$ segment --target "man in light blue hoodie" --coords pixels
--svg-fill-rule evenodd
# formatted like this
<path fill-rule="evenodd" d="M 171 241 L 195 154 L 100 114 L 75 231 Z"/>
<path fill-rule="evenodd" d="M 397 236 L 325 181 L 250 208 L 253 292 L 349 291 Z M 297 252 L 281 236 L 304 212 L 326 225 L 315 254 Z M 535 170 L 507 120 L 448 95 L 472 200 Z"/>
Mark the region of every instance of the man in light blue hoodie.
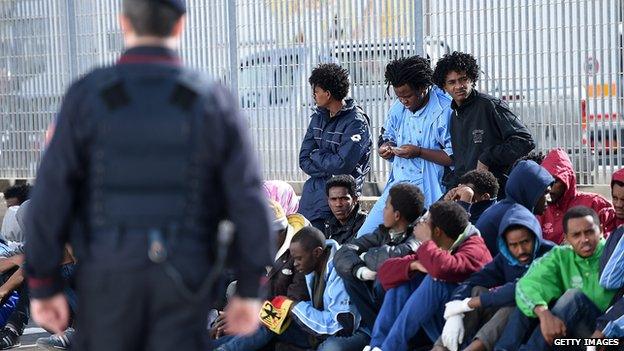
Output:
<path fill-rule="evenodd" d="M 359 325 L 361 318 L 355 307 L 350 301 L 342 280 L 335 269 L 333 261 L 333 257 L 339 246 L 334 240 L 325 240 L 324 233 L 310 226 L 300 230 L 292 240 L 290 249 L 294 262 L 295 269 L 306 274 L 306 281 L 311 300 L 294 303 L 288 313 L 291 323 L 280 335 L 263 326 L 254 335 L 243 337 L 233 337 L 215 350 L 222 351 L 230 350 L 250 351 L 260 349 L 274 339 L 280 342 L 306 349 L 314 348 L 324 351 L 336 350 L 351 351 L 359 351 L 369 342 L 369 333 L 361 329 Z"/>

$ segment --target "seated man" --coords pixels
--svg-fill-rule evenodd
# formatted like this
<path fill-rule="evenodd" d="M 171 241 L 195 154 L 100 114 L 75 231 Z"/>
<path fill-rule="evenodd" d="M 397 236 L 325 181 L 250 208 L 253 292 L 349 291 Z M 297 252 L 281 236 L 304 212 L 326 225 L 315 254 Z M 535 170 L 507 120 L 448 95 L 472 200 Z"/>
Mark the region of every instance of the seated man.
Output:
<path fill-rule="evenodd" d="M 439 337 L 443 323 L 443 308 L 459 282 L 464 281 L 473 273 L 479 270 L 492 259 L 478 231 L 468 220 L 468 215 L 462 207 L 453 202 L 437 202 L 431 206 L 428 218 L 417 225 L 414 230 L 414 236 L 423 243 L 413 255 L 387 260 L 379 270 L 379 278 L 383 286 L 388 290 L 374 327 L 370 345 L 367 349 L 390 351 L 407 350 L 409 340 L 417 334 L 422 327 L 432 341 Z"/>
<path fill-rule="evenodd" d="M 366 344 L 369 338 L 367 334 L 359 328 L 360 317 L 358 312 L 350 302 L 341 279 L 335 270 L 333 258 L 339 245 L 333 240 L 325 240 L 323 233 L 313 227 L 309 226 L 301 229 L 293 239 L 290 246 L 291 255 L 294 260 L 295 268 L 306 275 L 306 283 L 311 296 L 311 301 L 288 302 L 287 298 L 279 297 L 279 302 L 273 301 L 275 305 L 286 306 L 292 303 L 285 314 L 291 321 L 289 326 L 279 334 L 262 325 L 255 334 L 248 336 L 236 336 L 215 350 L 236 350 L 247 351 L 258 350 L 275 338 L 280 341 L 305 349 L 318 347 L 318 350 L 329 350 L 360 351 Z M 267 318 L 273 317 L 269 314 Z"/>
<path fill-rule="evenodd" d="M 624 224 L 624 168 L 613 173 L 611 183 L 611 197 L 613 206 L 603 209 L 599 214 L 605 232 L 605 236 L 607 236 L 618 228 Z"/>
<path fill-rule="evenodd" d="M 459 345 L 473 351 L 493 350 L 494 345 L 499 338 L 515 305 L 515 287 L 517 279 L 521 277 L 535 259 L 542 256 L 554 246 L 553 242 L 543 241 L 541 234 L 541 227 L 533 214 L 521 205 L 515 204 L 508 210 L 501 223 L 498 241 L 500 250 L 498 255 L 480 271 L 473 274 L 452 293 L 451 302 L 447 303 L 445 311 L 446 322 L 441 338 L 436 343 L 436 350 L 440 351 L 446 349 L 442 345 L 451 350 L 457 350 Z M 463 345 L 460 335 L 466 336 Z"/>
<path fill-rule="evenodd" d="M 411 233 L 407 232 L 408 225 L 415 221 L 423 211 L 424 203 L 424 195 L 417 186 L 407 183 L 398 183 L 391 188 L 384 207 L 383 222 L 374 232 L 358 238 L 351 243 L 342 246 L 338 251 L 334 260 L 338 273 L 344 281 L 345 287 L 355 305 L 362 316 L 363 325 L 372 328 L 384 295 L 369 282 L 375 281 L 376 273 L 383 262 L 392 257 L 401 257 L 416 251 L 419 244 Z"/>
<path fill-rule="evenodd" d="M 562 244 L 564 233 L 562 223 L 562 218 L 568 209 L 577 206 L 585 206 L 591 208 L 598 213 L 603 209 L 612 207 L 611 203 L 601 195 L 593 193 L 588 193 L 577 190 L 575 171 L 566 151 L 562 149 L 553 149 L 546 156 L 541 164 L 555 179 L 550 191 L 551 200 L 543 214 L 538 216 L 541 225 L 544 238 L 558 244 Z"/>
<path fill-rule="evenodd" d="M 492 206 L 482 214 L 476 224 L 491 254 L 495 256 L 498 252 L 498 230 L 502 219 L 506 212 L 513 204 L 517 203 L 525 207 L 534 214 L 539 215 L 544 213 L 547 203 L 548 195 L 550 191 L 550 185 L 554 182 L 554 178 L 542 167 L 533 161 L 518 161 L 512 170 L 507 181 L 506 188 L 506 198 Z"/>
<path fill-rule="evenodd" d="M 325 188 L 329 206 L 332 214 L 325 222 L 325 226 L 324 233 L 327 239 L 332 239 L 336 241 L 341 245 L 351 242 L 356 236 L 358 231 L 366 219 L 366 212 L 360 211 L 360 206 L 358 202 L 357 185 L 354 178 L 350 175 L 339 175 L 331 178 L 327 181 Z"/>
<path fill-rule="evenodd" d="M 575 338 L 587 338 L 591 336 L 597 319 L 606 309 L 616 291 L 605 289 L 599 285 L 599 261 L 605 245 L 597 214 L 590 208 L 579 206 L 568 210 L 563 218 L 564 238 L 569 245 L 554 247 L 547 255 L 533 263 L 529 270 L 516 284 L 516 303 L 520 313 L 515 312 L 509 317 L 509 321 L 495 349 L 502 350 L 518 349 L 528 331 L 530 335 L 527 343 L 520 350 L 550 350 L 554 339 L 562 337 Z"/>
<path fill-rule="evenodd" d="M 445 201 L 457 201 L 470 215 L 470 221 L 473 225 L 477 222 L 483 212 L 496 203 L 496 199 L 499 189 L 499 185 L 495 176 L 490 172 L 486 170 L 472 170 L 460 177 L 458 186 L 450 190 L 447 193 L 444 198 Z"/>

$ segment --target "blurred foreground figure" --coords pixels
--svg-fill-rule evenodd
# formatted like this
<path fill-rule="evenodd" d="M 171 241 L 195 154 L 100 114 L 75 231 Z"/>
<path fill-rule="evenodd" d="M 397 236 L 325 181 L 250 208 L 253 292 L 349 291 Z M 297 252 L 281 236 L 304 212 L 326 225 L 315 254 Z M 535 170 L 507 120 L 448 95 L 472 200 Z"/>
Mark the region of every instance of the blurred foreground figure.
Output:
<path fill-rule="evenodd" d="M 55 132 L 41 164 L 26 221 L 27 274 L 32 300 L 32 314 L 38 324 L 55 332 L 62 332 L 68 324 L 68 311 L 59 268 L 65 242 L 72 243 L 78 263 L 76 282 L 79 303 L 77 321 L 77 350 L 202 350 L 212 287 L 230 241 L 236 258 L 235 274 L 238 280 L 238 295 L 230 305 L 231 332 L 252 332 L 257 328 L 259 305 L 255 300 L 264 267 L 271 263 L 270 226 L 258 169 L 236 101 L 226 89 L 183 67 L 176 52 L 184 25 L 186 8 L 183 0 L 123 0 L 120 22 L 127 48 L 114 66 L 94 70 L 73 84 L 67 92 L 56 123 Z M 219 222 L 228 217 L 235 225 L 234 239 L 216 235 Z"/>

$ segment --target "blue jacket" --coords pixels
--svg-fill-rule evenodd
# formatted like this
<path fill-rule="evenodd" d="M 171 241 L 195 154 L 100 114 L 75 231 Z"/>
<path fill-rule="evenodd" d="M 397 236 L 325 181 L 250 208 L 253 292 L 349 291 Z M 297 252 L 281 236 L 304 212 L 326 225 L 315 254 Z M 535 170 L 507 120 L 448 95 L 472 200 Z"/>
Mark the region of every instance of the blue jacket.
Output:
<path fill-rule="evenodd" d="M 312 301 L 302 301 L 297 303 L 292 310 L 292 315 L 295 321 L 306 331 L 315 336 L 329 336 L 346 331 L 343 329 L 351 329 L 351 332 L 358 329 L 361 317 L 355 306 L 351 301 L 343 282 L 335 268 L 333 258 L 340 245 L 330 238 L 327 242 L 327 247 L 331 249 L 330 255 L 328 259 L 325 274 L 325 289 L 323 295 L 323 300 L 324 310 L 319 310 L 315 308 Z M 316 273 L 314 272 L 305 276 L 309 294 L 313 299 L 313 293 L 312 291 Z"/>
<path fill-rule="evenodd" d="M 353 99 L 349 98 L 341 111 L 331 119 L 327 109 L 316 107 L 311 117 L 308 129 L 302 143 L 299 155 L 299 162 L 300 168 L 311 177 L 305 182 L 299 205 L 299 212 L 310 221 L 329 218 L 331 214 L 325 192 L 325 183 L 333 175 L 350 174 L 355 178 L 359 193 L 363 184 L 365 175 L 370 171 L 370 156 L 372 144 L 369 119 Z"/>
<path fill-rule="evenodd" d="M 460 300 L 471 296 L 472 287 L 479 286 L 492 289 L 480 295 L 481 303 L 483 308 L 515 305 L 515 289 L 516 281 L 528 270 L 528 265 L 521 265 L 515 257 L 510 253 L 503 236 L 508 227 L 519 225 L 527 228 L 534 234 L 536 242 L 533 253 L 533 260 L 542 256 L 552 248 L 555 244 L 542 238 L 541 227 L 535 216 L 523 206 L 518 204 L 513 204 L 507 211 L 500 224 L 498 240 L 499 254 L 494 257 L 493 261 L 487 264 L 482 270 L 472 274 L 470 278 L 460 285 L 453 293 L 451 300 Z"/>
<path fill-rule="evenodd" d="M 477 221 L 476 226 L 479 230 L 492 256 L 498 255 L 498 230 L 503 217 L 509 208 L 517 203 L 523 206 L 532 212 L 538 199 L 544 194 L 548 186 L 554 182 L 554 178 L 542 167 L 533 161 L 520 161 L 513 169 L 510 174 L 506 186 L 506 198 L 486 210 Z"/>
<path fill-rule="evenodd" d="M 597 329 L 601 330 L 606 337 L 624 337 L 624 300 L 622 297 L 624 294 L 624 270 L 621 268 L 624 263 L 624 240 L 621 239 L 624 234 L 624 227 L 620 227 L 609 236 L 600 260 L 600 267 L 601 271 L 600 284 L 603 288 L 610 289 L 619 289 L 615 297 L 612 306 L 606 311 L 604 315 L 598 318 L 597 323 Z"/>
<path fill-rule="evenodd" d="M 489 200 L 484 200 L 473 203 L 470 203 L 462 201 L 457 201 L 457 203 L 465 209 L 470 215 L 470 220 L 469 218 L 471 224 L 476 225 L 476 224 L 481 216 L 486 210 L 498 202 L 496 199 L 491 199 Z"/>

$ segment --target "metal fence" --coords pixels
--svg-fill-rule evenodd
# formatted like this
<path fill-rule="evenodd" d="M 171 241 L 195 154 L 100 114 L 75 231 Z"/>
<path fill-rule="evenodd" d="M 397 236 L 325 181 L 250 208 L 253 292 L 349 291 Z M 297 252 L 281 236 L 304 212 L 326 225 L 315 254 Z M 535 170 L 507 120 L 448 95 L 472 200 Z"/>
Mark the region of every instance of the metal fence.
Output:
<path fill-rule="evenodd" d="M 262 161 L 265 178 L 300 182 L 307 177 L 298 169 L 298 149 L 306 129 L 313 101 L 307 79 L 313 67 L 320 62 L 337 62 L 348 68 L 351 75 L 351 95 L 358 100 L 372 120 L 373 134 L 377 135 L 393 98 L 386 95 L 383 79 L 385 64 L 393 58 L 419 53 L 428 55 L 434 63 L 442 54 L 455 50 L 469 51 L 478 58 L 483 73 L 478 88 L 506 99 L 532 130 L 541 149 L 559 146 L 568 149 L 581 174 L 580 182 L 606 183 L 612 168 L 623 164 L 618 142 L 624 135 L 621 119 L 622 105 L 622 5 L 619 0 L 587 1 L 531 0 L 224 0 L 186 0 L 189 8 L 187 26 L 181 49 L 185 62 L 195 68 L 208 72 L 232 87 L 237 93 L 248 118 L 254 144 Z M 63 91 L 72 80 L 95 66 L 113 62 L 122 49 L 122 36 L 116 23 L 120 0 L 2 0 L 0 7 L 0 178 L 33 178 L 41 152 L 45 129 L 57 111 Z M 370 180 L 382 183 L 387 177 L 387 163 L 374 155 Z"/>

